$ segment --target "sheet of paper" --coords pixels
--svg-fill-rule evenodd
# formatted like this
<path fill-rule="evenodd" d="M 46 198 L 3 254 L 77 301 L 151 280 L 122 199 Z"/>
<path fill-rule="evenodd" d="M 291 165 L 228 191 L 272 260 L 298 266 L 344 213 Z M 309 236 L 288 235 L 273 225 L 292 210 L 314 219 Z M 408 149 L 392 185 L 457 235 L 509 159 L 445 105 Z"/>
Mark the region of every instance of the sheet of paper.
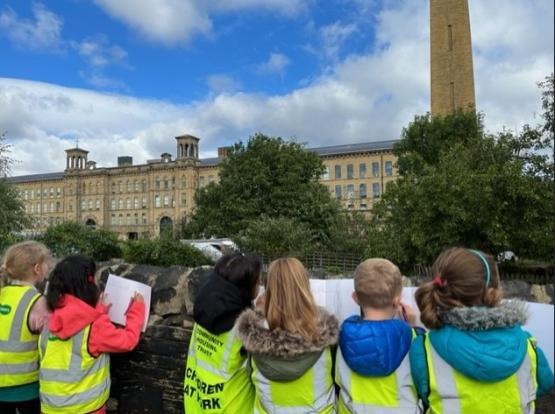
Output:
<path fill-rule="evenodd" d="M 111 304 L 109 312 L 109 316 L 112 322 L 121 325 L 125 325 L 127 311 L 131 302 L 133 296 L 135 292 L 139 292 L 144 297 L 145 307 L 145 319 L 142 331 L 145 332 L 148 322 L 151 298 L 151 287 L 142 283 L 127 279 L 111 274 L 109 274 L 104 293 L 106 298 L 106 302 Z"/>

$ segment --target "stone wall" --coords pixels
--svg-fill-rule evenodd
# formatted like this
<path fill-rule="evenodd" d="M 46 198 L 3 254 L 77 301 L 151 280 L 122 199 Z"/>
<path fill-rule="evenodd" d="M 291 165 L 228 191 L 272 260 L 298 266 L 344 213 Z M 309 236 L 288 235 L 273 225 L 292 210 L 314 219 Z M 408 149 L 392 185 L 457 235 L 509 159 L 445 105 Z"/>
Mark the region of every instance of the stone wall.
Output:
<path fill-rule="evenodd" d="M 183 413 L 182 390 L 186 356 L 193 323 L 192 316 L 194 296 L 208 274 L 210 267 L 191 269 L 176 266 L 165 268 L 143 265 L 132 265 L 120 262 L 100 264 L 97 277 L 101 286 L 105 283 L 110 272 L 152 286 L 151 314 L 148 327 L 135 351 L 125 354 L 113 354 L 111 372 L 113 384 L 107 412 L 113 414 L 166 414 Z M 507 297 L 519 297 L 527 300 L 553 304 L 553 285 L 539 286 L 516 281 L 503 283 L 503 288 Z M 553 413 L 553 393 L 538 404 L 538 413 Z M 404 285 L 409 286 L 420 284 L 420 280 L 405 278 Z"/>

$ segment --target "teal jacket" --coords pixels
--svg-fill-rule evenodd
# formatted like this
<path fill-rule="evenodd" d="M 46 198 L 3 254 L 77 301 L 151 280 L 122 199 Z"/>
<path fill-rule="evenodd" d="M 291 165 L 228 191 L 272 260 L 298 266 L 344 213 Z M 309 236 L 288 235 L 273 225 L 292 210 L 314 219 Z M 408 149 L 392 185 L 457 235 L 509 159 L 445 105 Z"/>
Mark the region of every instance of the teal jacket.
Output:
<path fill-rule="evenodd" d="M 445 326 L 427 333 L 434 349 L 449 365 L 466 376 L 478 381 L 489 382 L 500 381 L 514 374 L 519 368 L 527 352 L 527 342 L 531 335 L 520 327 L 527 320 L 523 302 L 506 302 L 497 308 L 478 307 L 454 309 L 441 315 L 440 319 Z M 429 393 L 428 370 L 424 345 L 424 336 L 419 335 L 413 342 L 410 353 L 411 370 L 418 393 L 426 405 Z M 554 386 L 554 377 L 543 351 L 537 347 L 537 370 L 538 396 L 547 392 Z"/>

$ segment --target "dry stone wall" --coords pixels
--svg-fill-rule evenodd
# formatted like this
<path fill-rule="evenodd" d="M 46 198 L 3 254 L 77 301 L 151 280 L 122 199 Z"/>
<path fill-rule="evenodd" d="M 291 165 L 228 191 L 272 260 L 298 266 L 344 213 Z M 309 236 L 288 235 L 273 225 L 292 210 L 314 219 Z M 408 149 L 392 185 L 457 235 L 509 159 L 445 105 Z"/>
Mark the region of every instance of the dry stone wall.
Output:
<path fill-rule="evenodd" d="M 121 262 L 100 263 L 97 278 L 101 286 L 106 282 L 109 272 L 117 275 L 152 286 L 151 314 L 147 330 L 143 335 L 137 349 L 127 354 L 113 355 L 111 372 L 113 383 L 108 408 L 109 414 L 168 414 L 183 413 L 182 391 L 186 357 L 193 324 L 193 303 L 196 293 L 208 275 L 210 268 L 206 266 L 193 269 L 176 266 L 166 268 L 144 265 L 134 265 Z M 527 300 L 553 304 L 553 285 L 530 285 L 524 282 L 510 281 L 502 284 L 506 297 L 517 297 Z M 538 413 L 553 413 L 553 393 L 538 403 Z M 404 286 L 417 286 L 422 281 L 412 278 L 404 278 Z M 325 278 L 325 275 L 317 274 L 317 278 Z"/>

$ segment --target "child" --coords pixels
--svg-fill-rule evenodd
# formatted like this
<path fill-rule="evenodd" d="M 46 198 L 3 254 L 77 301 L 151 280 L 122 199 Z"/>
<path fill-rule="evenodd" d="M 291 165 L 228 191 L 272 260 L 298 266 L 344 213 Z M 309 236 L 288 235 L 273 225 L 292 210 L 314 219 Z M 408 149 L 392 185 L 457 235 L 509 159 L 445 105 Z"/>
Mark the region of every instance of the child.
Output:
<path fill-rule="evenodd" d="M 20 414 L 40 414 L 38 356 L 38 335 L 49 318 L 45 300 L 34 286 L 43 280 L 48 271 L 50 252 L 43 244 L 33 241 L 27 241 L 10 246 L 5 253 L 0 271 L 0 278 L 7 277 L 7 285 L 3 287 L 0 280 L 0 368 L 0 413 L 6 414 L 15 413 L 17 408 Z"/>
<path fill-rule="evenodd" d="M 112 324 L 107 314 L 108 308 L 100 299 L 100 293 L 95 281 L 96 265 L 92 259 L 84 256 L 69 256 L 57 264 L 49 279 L 49 286 L 46 295 L 47 304 L 52 313 L 47 326 L 41 334 L 39 342 L 40 356 L 40 395 L 42 412 L 46 414 L 57 413 L 79 414 L 90 413 L 105 413 L 105 404 L 109 396 L 110 386 L 109 359 L 108 353 L 129 351 L 135 348 L 139 340 L 145 312 L 143 297 L 136 292 L 127 312 L 127 319 L 125 328 L 118 328 Z"/>
<path fill-rule="evenodd" d="M 237 318 L 242 311 L 252 306 L 253 299 L 257 296 L 258 284 L 261 268 L 261 261 L 257 256 L 233 253 L 224 256 L 218 260 L 206 283 L 200 290 L 195 300 L 193 314 L 195 322 L 189 347 L 184 384 L 184 402 L 186 414 L 191 414 L 208 412 L 213 413 L 252 413 L 254 398 L 254 391 L 247 372 L 247 357 L 233 327 Z"/>
<path fill-rule="evenodd" d="M 335 393 L 332 376 L 332 361 L 331 346 L 337 342 L 338 324 L 336 318 L 316 306 L 311 291 L 307 272 L 299 260 L 293 258 L 282 258 L 271 263 L 269 267 L 263 304 L 264 316 L 250 309 L 245 311 L 237 321 L 238 336 L 251 356 L 252 378 L 256 392 L 255 413 L 335 413 Z"/>
<path fill-rule="evenodd" d="M 411 362 L 418 392 L 432 413 L 533 413 L 536 396 L 549 390 L 553 385 L 553 375 L 542 351 L 538 348 L 534 339 L 520 327 L 527 320 L 523 304 L 515 301 L 502 302 L 498 269 L 493 258 L 479 251 L 460 248 L 450 248 L 441 253 L 432 266 L 433 281 L 421 285 L 415 293 L 423 324 L 432 331 L 416 340 L 411 351 Z"/>
<path fill-rule="evenodd" d="M 354 285 L 353 300 L 361 307 L 361 316 L 351 316 L 342 323 L 336 362 L 336 383 L 340 387 L 338 413 L 377 413 L 381 412 L 404 413 L 419 413 L 419 408 L 410 369 L 409 351 L 415 334 L 403 316 L 414 323 L 414 315 L 408 306 L 401 304 L 402 280 L 399 268 L 386 259 L 375 258 L 366 260 L 357 266 L 354 273 Z"/>

